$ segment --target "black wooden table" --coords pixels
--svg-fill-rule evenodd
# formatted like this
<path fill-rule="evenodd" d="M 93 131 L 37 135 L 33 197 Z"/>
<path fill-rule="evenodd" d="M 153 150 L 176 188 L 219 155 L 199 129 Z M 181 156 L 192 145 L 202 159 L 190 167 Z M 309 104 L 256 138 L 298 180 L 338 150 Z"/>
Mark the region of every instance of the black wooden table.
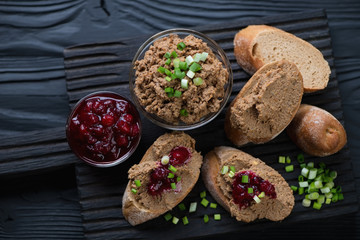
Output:
<path fill-rule="evenodd" d="M 253 23 L 266 23 L 280 27 L 308 39 L 321 48 L 336 73 L 330 88 L 329 100 L 340 98 L 341 105 L 326 105 L 344 122 L 348 135 L 347 155 L 351 160 L 344 170 L 351 181 L 348 185 L 360 192 L 360 131 L 358 122 L 360 97 L 360 7 L 359 1 L 300 1 L 196 1 L 119 1 L 23 1 L 0 2 L 0 114 L 0 239 L 106 239 L 133 238 L 136 232 L 138 238 L 148 238 L 146 227 L 131 229 L 118 220 L 121 210 L 121 197 L 117 183 L 125 180 L 125 175 L 119 175 L 118 168 L 110 169 L 105 172 L 83 165 L 69 150 L 65 138 L 64 125 L 72 103 L 88 92 L 97 89 L 118 89 L 115 81 L 120 78 L 120 86 L 129 80 L 120 73 L 127 72 L 126 65 L 103 64 L 114 60 L 110 57 L 88 59 L 86 53 L 93 51 L 95 46 L 101 54 L 109 50 L 116 62 L 129 61 L 133 52 L 124 50 L 124 46 L 134 46 L 146 36 L 168 28 L 181 27 L 197 29 L 207 33 L 231 52 L 228 43 L 234 28 Z M 241 237 L 263 239 L 271 237 L 282 238 L 338 238 L 360 239 L 360 214 L 356 209 L 358 195 L 352 193 L 347 208 L 335 208 L 324 216 L 312 213 L 313 218 L 273 224 L 265 222 L 258 225 L 239 225 L 239 229 L 228 231 L 227 225 L 234 226 L 234 222 L 225 220 L 217 225 L 213 224 L 206 235 L 206 226 L 199 224 L 192 227 L 192 235 L 184 233 L 184 237 L 200 238 Z M 166 130 L 147 125 L 154 130 L 146 134 L 141 142 L 145 145 L 135 155 L 132 160 L 121 167 L 123 172 L 143 154 L 143 148 Z M 118 75 L 114 79 L 108 78 L 100 84 L 94 77 L 84 75 L 83 67 L 87 71 L 114 72 Z M 245 81 L 248 76 L 238 70 L 234 78 Z M 185 227 L 166 225 L 175 230 L 180 228 L 178 239 Z M 96 184 L 95 179 L 107 182 L 106 187 Z M 232 91 L 238 91 L 243 86 L 240 81 Z M 211 147 L 204 142 L 199 145 L 206 150 Z M 220 123 L 215 121 L 210 127 L 220 128 Z M 205 128 L 195 132 L 207 136 Z M 194 190 L 201 190 L 202 186 L 198 184 Z M 318 98 L 309 96 L 308 101 Z M 233 63 L 232 68 L 239 68 Z M 100 70 L 98 64 L 104 65 Z"/>

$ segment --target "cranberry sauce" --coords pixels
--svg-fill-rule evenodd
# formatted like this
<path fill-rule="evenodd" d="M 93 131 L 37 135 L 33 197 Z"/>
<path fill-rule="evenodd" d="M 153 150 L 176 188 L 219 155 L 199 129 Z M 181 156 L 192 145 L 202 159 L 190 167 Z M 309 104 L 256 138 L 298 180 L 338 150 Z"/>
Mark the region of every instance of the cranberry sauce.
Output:
<path fill-rule="evenodd" d="M 150 175 L 150 182 L 148 186 L 148 193 L 153 196 L 158 195 L 168 190 L 172 189 L 171 183 L 176 183 L 176 189 L 178 189 L 178 183 L 180 180 L 173 170 L 172 172 L 170 166 L 176 167 L 187 163 L 191 158 L 191 154 L 190 150 L 183 146 L 179 146 L 172 149 L 169 154 L 169 163 L 164 165 L 159 162 L 159 166 L 152 171 Z"/>
<path fill-rule="evenodd" d="M 67 134 L 69 144 L 75 153 L 81 158 L 91 163 L 93 161 L 100 163 L 112 162 L 120 158 L 137 146 L 140 138 L 140 119 L 136 110 L 129 101 L 113 93 L 107 92 L 104 93 L 94 94 L 83 100 L 77 105 L 68 121 Z"/>
<path fill-rule="evenodd" d="M 263 191 L 267 197 L 268 196 L 271 198 L 276 198 L 275 188 L 269 181 L 265 180 L 251 171 L 241 171 L 236 174 L 234 178 L 235 178 L 232 185 L 233 189 L 232 196 L 235 203 L 239 205 L 240 208 L 244 208 L 248 207 L 255 202 L 253 198 L 255 195 L 259 195 Z"/>

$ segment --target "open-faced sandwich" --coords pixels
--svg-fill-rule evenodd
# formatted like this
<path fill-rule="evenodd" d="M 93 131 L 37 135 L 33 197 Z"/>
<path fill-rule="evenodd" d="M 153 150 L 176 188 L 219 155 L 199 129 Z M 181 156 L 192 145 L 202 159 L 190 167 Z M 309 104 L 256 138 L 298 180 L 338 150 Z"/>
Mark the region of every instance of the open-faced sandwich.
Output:
<path fill-rule="evenodd" d="M 215 200 L 234 216 L 238 221 L 249 222 L 259 219 L 265 218 L 274 221 L 280 221 L 287 217 L 291 212 L 294 206 L 294 199 L 293 192 L 283 177 L 275 170 L 259 159 L 237 149 L 229 147 L 221 146 L 214 149 L 205 156 L 202 168 L 202 175 L 205 185 Z"/>
<path fill-rule="evenodd" d="M 199 177 L 203 158 L 200 153 L 195 150 L 195 140 L 188 135 L 182 132 L 172 132 L 160 136 L 150 147 L 146 152 L 139 164 L 136 164 L 129 169 L 128 174 L 129 181 L 124 194 L 122 211 L 125 218 L 131 225 L 137 225 L 159 216 L 172 209 L 184 199 L 193 188 Z"/>

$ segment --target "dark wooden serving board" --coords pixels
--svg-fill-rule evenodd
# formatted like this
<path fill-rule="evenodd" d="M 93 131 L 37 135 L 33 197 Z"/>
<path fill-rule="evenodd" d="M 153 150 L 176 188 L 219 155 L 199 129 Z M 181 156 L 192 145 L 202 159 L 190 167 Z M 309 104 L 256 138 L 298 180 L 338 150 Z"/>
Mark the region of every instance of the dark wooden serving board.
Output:
<path fill-rule="evenodd" d="M 143 134 L 139 147 L 133 156 L 123 164 L 109 169 L 98 169 L 79 162 L 76 166 L 76 171 L 79 195 L 82 211 L 85 236 L 89 239 L 124 239 L 166 237 L 171 238 L 193 238 L 237 231 L 244 231 L 291 223 L 312 219 L 324 219 L 328 217 L 352 213 L 358 211 L 358 203 L 352 170 L 352 164 L 347 146 L 340 152 L 332 156 L 324 158 L 316 158 L 305 155 L 307 161 L 326 162 L 329 167 L 338 171 L 338 177 L 335 182 L 343 187 L 345 200 L 324 207 L 319 211 L 301 206 L 301 197 L 296 195 L 296 204 L 290 216 L 280 223 L 275 223 L 264 220 L 260 220 L 249 224 L 237 222 L 219 206 L 215 209 L 205 208 L 200 205 L 199 193 L 205 189 L 202 180 L 198 182 L 193 190 L 186 198 L 184 202 L 188 208 L 190 202 L 198 201 L 198 209 L 196 213 L 188 214 L 175 209 L 171 212 L 178 217 L 187 215 L 191 224 L 186 226 L 181 223 L 174 225 L 160 217 L 136 227 L 130 226 L 123 217 L 121 209 L 122 195 L 127 182 L 127 172 L 130 166 L 139 162 L 146 150 L 154 141 L 160 135 L 167 131 L 155 125 L 143 118 Z M 250 24 L 266 24 L 275 26 L 292 33 L 310 42 L 321 51 L 331 67 L 332 71 L 330 82 L 325 90 L 305 95 L 302 102 L 316 105 L 329 111 L 344 124 L 342 109 L 332 52 L 331 41 L 326 14 L 323 10 L 251 19 L 224 24 L 203 26 L 195 29 L 208 35 L 217 42 L 225 51 L 231 63 L 234 75 L 234 82 L 232 94 L 228 104 L 236 95 L 250 76 L 243 71 L 236 62 L 233 52 L 233 38 L 236 32 Z M 140 36 L 136 38 L 115 40 L 101 43 L 93 43 L 66 48 L 64 54 L 67 85 L 70 106 L 86 94 L 100 90 L 111 90 L 130 98 L 128 83 L 129 70 L 132 58 L 138 48 L 149 36 Z M 295 160 L 297 154 L 302 153 L 289 139 L 285 133 L 281 133 L 277 138 L 270 142 L 262 145 L 249 145 L 241 149 L 261 159 L 280 172 L 290 184 L 295 184 L 300 170 Z M 186 132 L 196 139 L 196 148 L 204 154 L 216 146 L 223 145 L 233 146 L 224 135 L 223 126 L 225 109 L 214 121 L 200 128 Z M 289 155 L 295 163 L 295 171 L 291 173 L 286 173 L 283 165 L 277 163 L 278 155 Z M 211 216 L 215 213 L 219 213 L 223 216 L 221 221 L 214 221 Z M 210 222 L 206 224 L 202 221 L 203 214 L 209 214 Z M 214 201 L 208 193 L 207 200 Z"/>

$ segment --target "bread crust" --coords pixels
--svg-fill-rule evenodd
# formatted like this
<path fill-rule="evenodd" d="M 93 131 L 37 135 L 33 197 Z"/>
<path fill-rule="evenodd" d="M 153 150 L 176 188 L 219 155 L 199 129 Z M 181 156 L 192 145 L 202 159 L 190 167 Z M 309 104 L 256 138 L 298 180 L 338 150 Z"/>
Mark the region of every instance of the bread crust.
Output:
<path fill-rule="evenodd" d="M 322 55 L 322 53 L 312 45 L 303 39 L 299 38 L 292 34 L 271 26 L 265 25 L 249 25 L 249 26 L 241 30 L 235 35 L 234 40 L 234 54 L 239 65 L 247 72 L 252 75 L 260 68 L 266 64 L 263 60 L 255 56 L 254 52 L 256 45 L 256 38 L 259 33 L 266 32 L 271 32 L 280 33 L 286 36 L 290 39 L 293 39 L 302 43 L 305 48 L 311 48 L 313 52 Z M 304 92 L 308 93 L 324 89 L 326 87 L 329 77 L 323 87 L 308 87 L 304 84 Z M 330 76 L 330 68 L 325 71 L 329 71 Z"/>
<path fill-rule="evenodd" d="M 268 166 L 259 159 L 255 158 L 248 154 L 240 150 L 231 147 L 221 146 L 215 148 L 204 156 L 204 163 L 201 170 L 202 177 L 206 187 L 215 200 L 235 217 L 239 221 L 250 222 L 258 219 L 265 218 L 274 221 L 280 221 L 287 217 L 291 212 L 295 204 L 295 200 L 291 189 L 283 177 L 275 170 Z M 222 183 L 218 180 L 223 176 L 220 172 L 222 166 L 229 161 L 238 161 L 241 166 L 245 167 L 236 171 L 243 171 L 250 170 L 259 174 L 262 178 L 271 182 L 275 187 L 277 195 L 276 199 L 265 198 L 261 200 L 261 203 L 253 205 L 245 209 L 241 209 L 232 201 L 234 200 L 224 193 L 224 187 L 220 187 Z"/>
<path fill-rule="evenodd" d="M 306 104 L 302 104 L 299 109 L 294 118 L 287 128 L 287 133 L 293 142 L 302 150 L 310 155 L 322 157 L 331 155 L 341 150 L 345 146 L 347 139 L 346 131 L 339 121 L 331 114 L 325 110 L 318 107 Z"/>
<path fill-rule="evenodd" d="M 195 140 L 188 135 L 182 132 L 171 132 L 173 133 L 168 133 L 161 136 L 151 145 L 145 153 L 139 164 L 135 164 L 129 171 L 129 181 L 123 195 L 122 204 L 122 211 L 125 218 L 130 224 L 134 226 L 155 218 L 170 210 L 181 202 L 190 192 L 196 183 L 200 175 L 200 166 L 201 168 L 203 158 L 195 149 Z M 157 167 L 157 161 L 160 161 L 161 156 L 168 154 L 173 145 L 180 146 L 176 144 L 178 138 L 184 138 L 187 143 L 187 147 L 192 149 L 192 158 L 189 163 L 185 164 L 187 166 L 177 167 L 179 173 L 181 171 L 181 167 L 187 169 L 182 171 L 185 175 L 181 177 L 181 191 L 177 192 L 168 192 L 162 193 L 160 198 L 163 200 L 162 205 L 155 208 L 147 209 L 136 199 L 137 195 L 132 193 L 131 190 L 134 186 L 131 184 L 134 179 L 130 179 L 130 172 L 135 170 L 143 166 L 149 166 L 150 170 Z M 170 145 L 163 147 L 166 149 L 162 149 L 159 145 Z M 145 189 L 147 195 L 147 186 L 143 186 Z M 167 199 L 171 193 L 171 200 Z M 147 174 L 146 177 L 151 178 Z"/>

